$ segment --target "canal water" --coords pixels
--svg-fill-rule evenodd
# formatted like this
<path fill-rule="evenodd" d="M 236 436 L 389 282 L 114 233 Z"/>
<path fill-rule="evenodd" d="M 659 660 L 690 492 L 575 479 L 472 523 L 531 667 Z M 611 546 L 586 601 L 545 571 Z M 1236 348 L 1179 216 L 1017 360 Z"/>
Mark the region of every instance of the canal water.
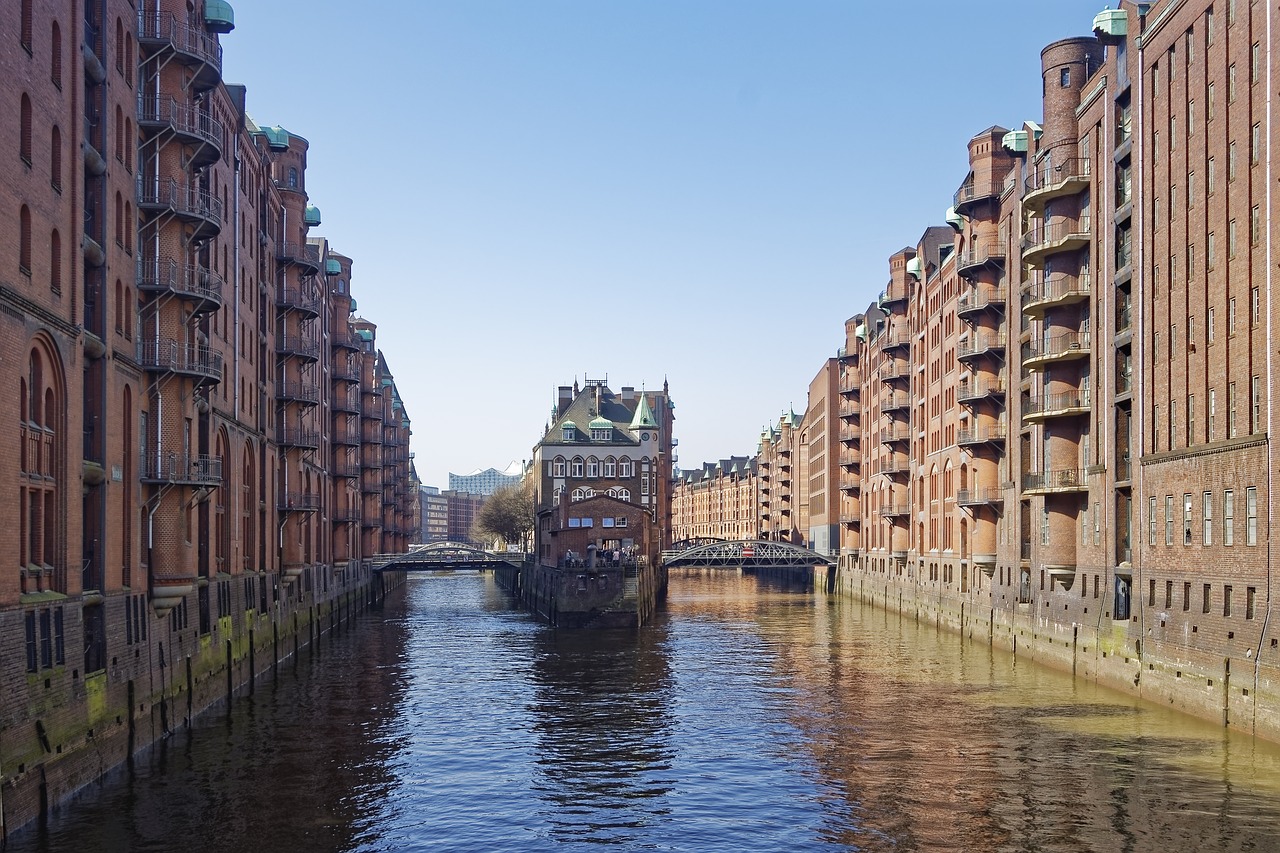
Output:
<path fill-rule="evenodd" d="M 667 610 L 638 634 L 556 633 L 514 610 L 487 574 L 414 576 L 377 611 L 293 662 L 224 712 L 213 712 L 35 828 L 11 838 L 7 851 L 269 851 L 273 852 L 618 850 L 709 851 L 1280 851 L 1280 749 L 1114 694 L 884 611 L 719 570 L 684 570 L 673 573 Z"/>

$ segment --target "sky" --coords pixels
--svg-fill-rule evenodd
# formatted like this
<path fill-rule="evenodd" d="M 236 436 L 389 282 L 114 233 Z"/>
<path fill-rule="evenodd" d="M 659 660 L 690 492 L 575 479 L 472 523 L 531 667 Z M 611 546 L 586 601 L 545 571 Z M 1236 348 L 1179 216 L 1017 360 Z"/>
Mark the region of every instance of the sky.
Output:
<path fill-rule="evenodd" d="M 248 85 L 248 112 L 259 124 L 280 125 L 310 141 L 305 185 L 324 222 L 311 230 L 354 261 L 351 285 L 361 315 L 372 321 L 412 423 L 415 464 L 424 484 L 447 487 L 449 476 L 529 458 L 548 421 L 557 386 L 606 377 L 611 388 L 671 386 L 681 468 L 755 451 L 761 430 L 787 409 L 804 412 L 809 382 L 843 342 L 843 321 L 866 308 L 888 280 L 888 257 L 942 219 L 967 171 L 966 141 L 992 124 L 1013 128 L 1041 116 L 1039 51 L 1053 40 L 1089 34 L 1100 0 L 862 2 L 858 0 L 383 0 L 355 6 L 326 0 L 243 0 L 235 4 L 235 31 L 223 37 L 225 81 Z"/>

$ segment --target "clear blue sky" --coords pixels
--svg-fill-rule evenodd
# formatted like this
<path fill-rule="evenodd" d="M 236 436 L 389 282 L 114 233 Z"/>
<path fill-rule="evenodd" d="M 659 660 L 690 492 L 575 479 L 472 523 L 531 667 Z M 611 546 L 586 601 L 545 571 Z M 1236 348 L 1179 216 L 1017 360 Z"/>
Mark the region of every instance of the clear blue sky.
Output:
<path fill-rule="evenodd" d="M 682 467 L 754 451 L 760 429 L 791 405 L 802 412 L 811 377 L 843 341 L 843 321 L 866 307 L 887 280 L 887 257 L 941 219 L 967 169 L 966 140 L 989 125 L 1040 119 L 1039 51 L 1054 39 L 1088 34 L 1102 0 L 859 2 L 852 0 L 426 0 L 355 4 L 316 0 L 243 0 L 235 4 L 236 30 L 223 38 L 225 79 L 247 85 L 250 114 L 261 123 L 283 126 L 311 141 L 306 186 L 325 219 L 318 232 L 355 261 L 352 285 L 362 315 L 373 321 L 413 423 L 412 447 L 423 482 L 447 487 L 447 475 L 526 459 L 545 426 L 557 385 L 606 374 L 612 387 L 671 384 Z"/>

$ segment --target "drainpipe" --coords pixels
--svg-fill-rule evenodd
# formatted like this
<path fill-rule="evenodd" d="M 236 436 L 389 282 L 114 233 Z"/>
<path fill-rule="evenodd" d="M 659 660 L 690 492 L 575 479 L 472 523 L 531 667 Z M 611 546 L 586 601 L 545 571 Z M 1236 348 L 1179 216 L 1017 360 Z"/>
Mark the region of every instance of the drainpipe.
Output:
<path fill-rule="evenodd" d="M 1272 294 L 1273 261 L 1272 230 L 1269 225 L 1269 217 L 1272 210 L 1272 168 L 1271 141 L 1273 130 L 1272 119 L 1273 31 L 1274 8 L 1268 4 L 1266 29 L 1267 34 L 1266 91 L 1266 162 L 1265 173 L 1267 222 L 1265 256 L 1266 284 L 1266 373 L 1269 383 L 1267 397 L 1267 430 L 1268 440 L 1266 444 L 1267 487 L 1266 604 L 1265 613 L 1257 650 L 1254 656 L 1254 693 L 1257 693 L 1260 676 L 1260 664 L 1262 653 L 1262 644 L 1266 637 L 1272 610 L 1272 523 L 1274 515 L 1274 462 L 1271 438 L 1275 436 L 1272 376 L 1273 366 L 1273 317 Z"/>
<path fill-rule="evenodd" d="M 1130 431 L 1130 444 L 1132 448 L 1134 432 L 1138 435 L 1138 452 L 1130 452 L 1131 463 L 1136 469 L 1132 474 L 1138 504 L 1140 508 L 1145 497 L 1142 466 L 1140 459 L 1145 439 L 1146 384 L 1142 361 L 1146 357 L 1145 316 L 1145 261 L 1144 223 L 1146 210 L 1143 196 L 1145 189 L 1145 155 L 1144 34 L 1145 15 L 1140 11 L 1137 70 L 1137 106 L 1134 112 L 1134 127 L 1132 131 L 1136 150 L 1134 176 L 1140 203 L 1135 205 L 1136 233 L 1133 275 L 1130 292 L 1142 295 L 1135 301 L 1136 349 L 1135 389 L 1130 399 L 1138 399 L 1133 426 Z M 1135 545 L 1131 536 L 1131 571 L 1140 579 L 1144 577 L 1143 549 Z M 1131 500 L 1130 515 L 1131 531 L 1134 512 Z M 1143 608 L 1139 607 L 1139 618 L 1144 621 Z M 1139 531 L 1137 539 L 1141 539 L 1141 522 Z M 1129 600 L 1133 599 L 1132 583 Z M 1131 108 L 1135 99 L 1130 98 Z M 1146 623 L 1140 620 L 1140 628 Z"/>

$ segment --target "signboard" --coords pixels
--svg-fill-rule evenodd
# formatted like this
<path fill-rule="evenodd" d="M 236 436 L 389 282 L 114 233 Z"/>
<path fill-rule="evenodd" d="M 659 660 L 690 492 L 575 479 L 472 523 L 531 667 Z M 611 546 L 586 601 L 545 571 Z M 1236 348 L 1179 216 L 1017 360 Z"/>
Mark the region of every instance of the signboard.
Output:
<path fill-rule="evenodd" d="M 753 546 L 747 546 L 743 546 L 741 553 L 742 558 L 754 558 L 754 550 Z"/>

